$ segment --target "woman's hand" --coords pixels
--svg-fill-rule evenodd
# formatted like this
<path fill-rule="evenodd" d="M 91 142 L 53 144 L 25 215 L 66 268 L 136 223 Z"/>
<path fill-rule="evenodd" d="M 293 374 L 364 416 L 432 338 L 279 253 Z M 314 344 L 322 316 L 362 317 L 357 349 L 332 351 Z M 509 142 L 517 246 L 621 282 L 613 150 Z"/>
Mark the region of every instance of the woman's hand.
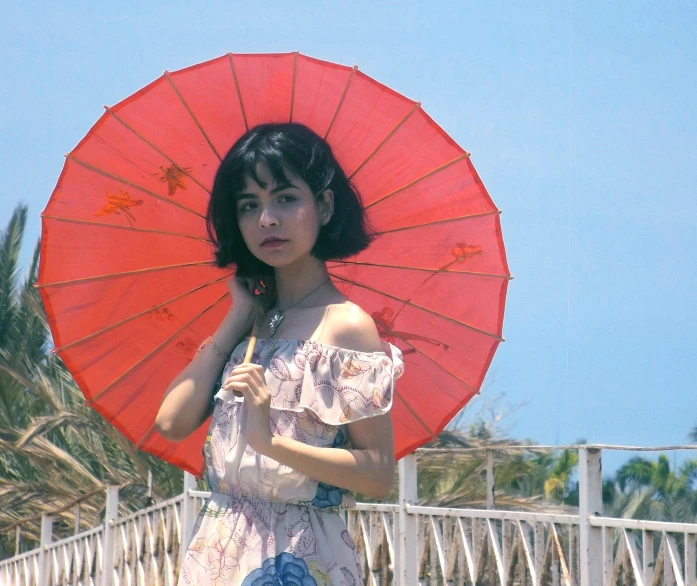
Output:
<path fill-rule="evenodd" d="M 249 277 L 240 277 L 234 276 L 228 280 L 227 284 L 231 294 L 232 300 L 231 312 L 240 314 L 244 316 L 253 318 L 259 310 L 264 312 L 272 305 L 275 298 L 275 289 L 273 281 L 273 277 L 255 278 Z"/>
<path fill-rule="evenodd" d="M 270 404 L 271 394 L 266 384 L 262 365 L 246 363 L 234 367 L 222 386 L 225 389 L 229 389 L 237 394 L 241 394 L 244 398 L 247 414 L 246 431 L 245 435 L 249 446 L 259 453 L 264 454 L 270 449 L 272 436 L 270 424 Z"/>

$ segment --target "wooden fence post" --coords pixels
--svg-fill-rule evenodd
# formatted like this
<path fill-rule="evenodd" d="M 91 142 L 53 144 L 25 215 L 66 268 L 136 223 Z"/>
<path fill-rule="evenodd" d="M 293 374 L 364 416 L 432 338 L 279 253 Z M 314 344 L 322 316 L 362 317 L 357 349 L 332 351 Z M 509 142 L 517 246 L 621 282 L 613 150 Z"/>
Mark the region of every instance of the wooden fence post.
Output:
<path fill-rule="evenodd" d="M 399 461 L 399 525 L 398 566 L 395 570 L 397 577 L 396 583 L 400 586 L 414 586 L 418 584 L 418 517 L 407 512 L 406 505 L 415 505 L 417 501 L 417 455 L 413 453 L 406 456 Z"/>
<path fill-rule="evenodd" d="M 579 523 L 580 545 L 580 586 L 597 586 L 603 583 L 602 558 L 602 529 L 591 526 L 589 516 L 602 514 L 602 459 L 601 450 L 590 447 L 579 447 Z"/>

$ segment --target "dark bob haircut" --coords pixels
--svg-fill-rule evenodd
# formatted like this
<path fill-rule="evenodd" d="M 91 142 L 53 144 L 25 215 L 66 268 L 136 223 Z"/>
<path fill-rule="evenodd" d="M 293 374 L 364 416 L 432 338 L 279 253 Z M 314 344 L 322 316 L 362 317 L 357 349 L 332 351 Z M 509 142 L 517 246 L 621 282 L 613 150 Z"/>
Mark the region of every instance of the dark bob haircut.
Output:
<path fill-rule="evenodd" d="M 287 182 L 284 167 L 306 181 L 316 199 L 328 188 L 334 192 L 334 209 L 330 221 L 321 227 L 311 254 L 321 260 L 340 260 L 366 249 L 375 235 L 366 217 L 360 196 L 336 160 L 328 143 L 307 127 L 296 123 L 269 123 L 259 125 L 249 130 L 233 145 L 221 163 L 216 173 L 206 218 L 208 233 L 215 247 L 215 265 L 223 269 L 235 263 L 237 277 L 273 276 L 273 267 L 256 258 L 247 248 L 239 228 L 237 213 L 236 195 L 242 192 L 247 175 L 252 178 L 262 187 L 266 187 L 256 173 L 257 164 L 264 163 L 277 183 Z"/>

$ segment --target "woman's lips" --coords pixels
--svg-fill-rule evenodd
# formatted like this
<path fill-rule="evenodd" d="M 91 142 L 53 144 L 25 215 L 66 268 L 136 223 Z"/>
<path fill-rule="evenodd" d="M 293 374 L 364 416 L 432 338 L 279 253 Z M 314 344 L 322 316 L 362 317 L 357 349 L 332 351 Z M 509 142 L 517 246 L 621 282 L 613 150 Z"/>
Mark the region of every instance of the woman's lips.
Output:
<path fill-rule="evenodd" d="M 262 244 L 261 246 L 268 248 L 276 248 L 281 246 L 287 242 L 287 240 L 273 240 Z"/>

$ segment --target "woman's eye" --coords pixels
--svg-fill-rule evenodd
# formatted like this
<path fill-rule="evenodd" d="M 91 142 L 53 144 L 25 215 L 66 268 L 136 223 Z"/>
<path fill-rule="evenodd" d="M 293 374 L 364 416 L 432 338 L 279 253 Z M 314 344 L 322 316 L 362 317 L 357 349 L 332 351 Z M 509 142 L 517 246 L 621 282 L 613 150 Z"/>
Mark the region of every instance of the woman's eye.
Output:
<path fill-rule="evenodd" d="M 254 203 L 250 202 L 244 204 L 239 207 L 238 213 L 242 213 L 254 210 L 258 206 Z M 291 203 L 297 201 L 297 197 L 293 195 L 288 194 L 279 196 L 278 201 L 284 203 Z"/>

